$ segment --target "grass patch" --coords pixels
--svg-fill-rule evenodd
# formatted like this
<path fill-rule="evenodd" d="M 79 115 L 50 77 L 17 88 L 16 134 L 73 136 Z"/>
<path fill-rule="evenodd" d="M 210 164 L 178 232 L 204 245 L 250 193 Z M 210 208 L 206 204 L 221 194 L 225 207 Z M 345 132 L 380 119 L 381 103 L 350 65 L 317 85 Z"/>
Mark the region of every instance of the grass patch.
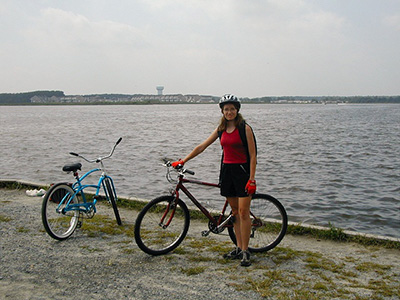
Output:
<path fill-rule="evenodd" d="M 196 275 L 197 275 L 204 272 L 207 268 L 208 267 L 202 266 L 195 266 L 197 267 L 187 268 L 180 268 L 181 272 L 189 276 Z"/>
<path fill-rule="evenodd" d="M 372 272 L 372 271 L 382 274 L 386 271 L 391 269 L 391 266 L 389 265 L 383 265 L 371 262 L 363 262 L 356 266 L 356 270 L 360 271 L 361 272 Z"/>
<path fill-rule="evenodd" d="M 384 280 L 377 280 L 373 279 L 375 280 L 370 280 L 367 287 L 366 287 L 374 292 L 373 295 L 372 299 L 379 299 L 379 296 L 390 297 L 399 297 L 400 293 L 400 285 L 398 281 L 397 284 L 398 285 L 394 285 L 390 284 Z M 396 298 L 391 298 L 394 299 Z"/>
<path fill-rule="evenodd" d="M 30 231 L 30 230 L 22 226 L 21 226 L 17 228 L 17 232 L 24 233 L 26 233 Z"/>
<path fill-rule="evenodd" d="M 182 247 L 178 247 L 174 250 L 173 251 L 174 254 L 184 255 L 188 254 L 188 250 L 186 248 Z"/>
<path fill-rule="evenodd" d="M 130 200 L 122 198 L 118 198 L 117 204 L 119 208 L 120 207 L 121 207 L 133 210 L 139 211 L 143 209 L 143 208 L 147 203 L 147 202 L 135 200 Z"/>
<path fill-rule="evenodd" d="M 329 227 L 326 229 L 322 229 L 310 227 L 305 227 L 300 224 L 294 225 L 288 225 L 287 234 L 298 235 L 312 236 L 318 239 L 330 240 L 340 242 L 352 242 L 366 246 L 376 246 L 383 247 L 389 249 L 400 249 L 400 242 L 389 240 L 380 239 L 361 235 L 354 235 L 346 234 L 343 229 L 338 228 L 329 223 Z"/>
<path fill-rule="evenodd" d="M 271 255 L 271 259 L 272 259 L 274 263 L 278 265 L 291 260 L 295 259 L 295 258 L 300 256 L 300 252 L 289 248 L 276 247 L 275 249 L 268 254 Z"/>
<path fill-rule="evenodd" d="M 328 291 L 329 290 L 327 286 L 323 283 L 322 282 L 318 282 L 314 284 L 313 289 L 316 290 Z"/>
<path fill-rule="evenodd" d="M 311 269 L 319 269 L 329 271 L 333 273 L 340 273 L 343 269 L 345 264 L 341 263 L 338 264 L 331 260 L 323 257 L 318 258 L 314 256 L 310 256 L 305 259 L 305 262 L 307 262 L 307 267 Z"/>
<path fill-rule="evenodd" d="M 343 232 L 343 230 L 335 227 L 331 224 L 329 224 L 329 226 L 326 230 L 322 230 L 317 228 L 309 227 L 304 227 L 300 225 L 302 224 L 298 224 L 296 225 L 288 225 L 288 229 L 287 232 L 288 234 L 299 235 L 308 235 L 313 236 L 317 238 L 329 240 L 342 241 L 347 241 L 349 240 L 349 236 Z"/>
<path fill-rule="evenodd" d="M 48 186 L 45 185 L 41 186 L 26 184 L 16 181 L 0 181 L 0 188 L 10 189 L 19 190 L 36 188 L 37 189 L 42 189 L 42 188 L 46 190 L 48 189 Z"/>
<path fill-rule="evenodd" d="M 84 219 L 81 229 L 83 231 L 90 237 L 97 237 L 103 234 L 110 235 L 120 235 L 124 234 L 129 237 L 133 237 L 134 233 L 134 225 L 124 224 L 119 226 L 114 219 L 109 218 L 109 217 L 104 215 L 96 214 L 93 218 L 89 219 Z"/>
<path fill-rule="evenodd" d="M 13 219 L 12 218 L 8 217 L 9 216 L 0 215 L 0 222 L 9 222 Z"/>
<path fill-rule="evenodd" d="M 123 248 L 122 251 L 123 252 L 127 254 L 132 254 L 136 252 L 136 250 L 131 248 Z"/>

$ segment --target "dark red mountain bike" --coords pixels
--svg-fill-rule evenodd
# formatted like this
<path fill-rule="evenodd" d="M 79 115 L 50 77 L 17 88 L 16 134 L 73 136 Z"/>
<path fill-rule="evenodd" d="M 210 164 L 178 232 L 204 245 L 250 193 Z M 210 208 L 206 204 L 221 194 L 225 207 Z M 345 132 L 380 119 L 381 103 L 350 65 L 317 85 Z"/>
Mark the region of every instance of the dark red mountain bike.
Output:
<path fill-rule="evenodd" d="M 209 235 L 210 233 L 219 234 L 227 229 L 231 239 L 236 245 L 236 238 L 233 227 L 233 217 L 230 211 L 226 212 L 229 206 L 226 200 L 221 211 L 218 215 L 212 215 L 187 189 L 183 184 L 190 183 L 219 188 L 218 184 L 204 182 L 185 178 L 185 174 L 195 175 L 193 172 L 187 169 L 176 170 L 171 167 L 171 161 L 164 161 L 164 164 L 167 168 L 167 178 L 169 182 L 176 184 L 170 195 L 161 196 L 149 202 L 142 210 L 137 217 L 135 225 L 135 240 L 140 249 L 149 254 L 154 255 L 160 255 L 168 253 L 178 247 L 185 237 L 188 231 L 190 222 L 190 215 L 187 206 L 180 198 L 180 191 L 184 193 L 209 220 L 208 226 L 208 230 L 202 232 L 203 237 Z M 267 251 L 277 246 L 283 238 L 287 229 L 288 218 L 284 207 L 278 200 L 269 195 L 257 193 L 253 195 L 251 202 L 250 212 L 252 223 L 252 227 L 249 245 L 250 252 L 262 252 Z M 174 180 L 171 175 L 171 171 L 177 172 L 177 180 Z"/>

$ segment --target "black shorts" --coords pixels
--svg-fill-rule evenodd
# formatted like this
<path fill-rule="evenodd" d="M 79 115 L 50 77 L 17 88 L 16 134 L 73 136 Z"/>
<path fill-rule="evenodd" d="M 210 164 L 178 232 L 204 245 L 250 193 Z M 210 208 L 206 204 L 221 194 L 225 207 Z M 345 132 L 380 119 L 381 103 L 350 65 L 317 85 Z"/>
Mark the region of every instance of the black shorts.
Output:
<path fill-rule="evenodd" d="M 249 172 L 247 164 L 222 164 L 220 174 L 220 187 L 221 195 L 225 197 L 247 197 L 248 195 L 245 190 L 245 187 L 249 179 Z"/>

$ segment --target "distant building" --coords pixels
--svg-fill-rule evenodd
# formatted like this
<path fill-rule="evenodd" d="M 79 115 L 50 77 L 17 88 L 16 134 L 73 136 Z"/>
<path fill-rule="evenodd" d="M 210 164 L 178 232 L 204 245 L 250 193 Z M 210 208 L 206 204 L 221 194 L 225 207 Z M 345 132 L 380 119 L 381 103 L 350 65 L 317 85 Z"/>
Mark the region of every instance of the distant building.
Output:
<path fill-rule="evenodd" d="M 200 95 L 193 94 L 193 95 L 172 94 L 164 95 L 160 94 L 156 95 L 141 94 L 131 95 L 117 95 L 108 94 L 104 95 L 75 95 L 59 97 L 54 96 L 50 97 L 40 96 L 35 96 L 30 99 L 32 103 L 119 103 L 131 103 L 129 102 L 138 103 L 214 103 L 215 101 L 212 96 Z M 162 90 L 159 92 L 162 93 Z"/>

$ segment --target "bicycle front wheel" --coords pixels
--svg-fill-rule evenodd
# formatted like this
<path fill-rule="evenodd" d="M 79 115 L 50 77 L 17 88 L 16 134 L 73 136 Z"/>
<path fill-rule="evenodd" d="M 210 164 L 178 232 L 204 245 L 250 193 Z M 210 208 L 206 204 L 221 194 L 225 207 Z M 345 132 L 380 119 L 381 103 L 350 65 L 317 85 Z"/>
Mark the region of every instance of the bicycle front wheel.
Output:
<path fill-rule="evenodd" d="M 286 210 L 280 202 L 272 196 L 264 194 L 256 194 L 252 197 L 250 209 L 250 216 L 252 225 L 249 243 L 249 252 L 264 252 L 272 249 L 280 243 L 287 231 L 288 221 Z M 231 239 L 236 245 L 236 236 L 233 227 L 228 227 L 228 231 Z"/>
<path fill-rule="evenodd" d="M 160 255 L 165 254 L 175 249 L 182 242 L 186 235 L 189 227 L 190 219 L 189 211 L 186 205 L 183 201 L 172 196 L 162 196 L 153 200 L 146 205 L 139 214 L 136 220 L 135 227 L 135 239 L 139 248 L 145 252 L 152 255 Z"/>
<path fill-rule="evenodd" d="M 64 183 L 59 183 L 50 188 L 45 195 L 42 205 L 42 219 L 45 230 L 52 238 L 59 240 L 64 240 L 71 236 L 77 227 L 79 220 L 79 210 L 68 210 L 68 207 L 73 204 L 82 203 L 78 195 L 74 196 L 75 192 L 70 186 Z"/>

